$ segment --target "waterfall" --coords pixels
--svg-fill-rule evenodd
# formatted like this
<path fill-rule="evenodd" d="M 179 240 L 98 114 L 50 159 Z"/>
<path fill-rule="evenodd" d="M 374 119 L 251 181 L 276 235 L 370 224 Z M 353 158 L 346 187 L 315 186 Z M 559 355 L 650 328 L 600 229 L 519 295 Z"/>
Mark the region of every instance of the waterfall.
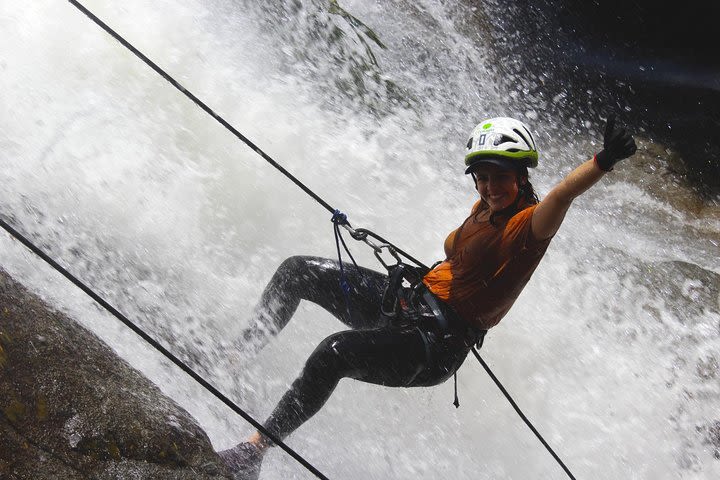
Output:
<path fill-rule="evenodd" d="M 297 254 L 335 256 L 330 215 L 67 2 L 6 0 L 0 7 L 0 214 L 128 316 L 210 378 L 216 386 L 261 420 L 268 414 L 320 340 L 343 326 L 318 307 L 303 303 L 288 327 L 256 357 L 237 353 L 235 340 L 265 284 L 284 257 Z M 353 225 L 373 229 L 427 264 L 442 258 L 444 237 L 465 219 L 477 195 L 463 171 L 463 150 L 469 132 L 481 119 L 500 115 L 518 117 L 533 128 L 540 151 L 540 167 L 530 175 L 541 197 L 575 166 L 602 148 L 602 109 L 575 111 L 562 102 L 572 91 L 556 84 L 551 97 L 536 86 L 551 80 L 540 71 L 533 89 L 526 79 L 504 76 L 500 63 L 524 61 L 503 56 L 487 31 L 502 8 L 494 3 L 396 0 L 385 2 L 297 0 L 270 2 L 237 1 L 93 0 L 86 6 L 332 205 L 346 213 Z M 578 478 L 718 478 L 720 474 L 720 248 L 720 216 L 703 216 L 656 193 L 651 185 L 673 180 L 652 174 L 651 163 L 669 150 L 636 131 L 640 151 L 574 204 L 536 273 L 508 315 L 487 337 L 482 355 Z M 344 379 L 324 409 L 287 440 L 330 478 L 365 479 L 455 478 L 462 479 L 564 478 L 564 474 L 512 410 L 480 367 L 470 357 L 459 371 L 460 409 L 453 408 L 452 382 L 428 389 L 391 389 Z M 92 330 L 196 417 L 219 450 L 242 440 L 252 429 L 5 234 L 1 236 L 0 262 L 11 275 Z M 282 451 L 268 455 L 261 478 L 305 478 L 306 472 Z M 357 261 L 371 268 L 382 269 L 366 246 L 352 242 Z"/>

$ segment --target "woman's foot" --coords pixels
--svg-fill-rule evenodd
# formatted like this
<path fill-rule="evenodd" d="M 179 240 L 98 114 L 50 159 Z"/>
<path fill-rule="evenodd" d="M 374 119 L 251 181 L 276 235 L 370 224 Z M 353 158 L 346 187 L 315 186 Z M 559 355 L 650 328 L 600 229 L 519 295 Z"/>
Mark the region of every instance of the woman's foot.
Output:
<path fill-rule="evenodd" d="M 265 450 L 253 443 L 249 442 L 243 442 L 234 447 L 217 453 L 227 466 L 232 473 L 235 480 L 258 480 L 262 462 Z"/>

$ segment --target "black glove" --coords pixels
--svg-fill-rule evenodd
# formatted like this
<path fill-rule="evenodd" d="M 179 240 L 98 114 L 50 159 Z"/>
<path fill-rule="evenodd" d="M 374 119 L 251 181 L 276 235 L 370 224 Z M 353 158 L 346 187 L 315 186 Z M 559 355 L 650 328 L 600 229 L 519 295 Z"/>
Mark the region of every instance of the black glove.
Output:
<path fill-rule="evenodd" d="M 605 130 L 604 137 L 603 150 L 597 153 L 595 157 L 595 161 L 600 169 L 607 172 L 613 170 L 613 166 L 619 161 L 633 155 L 637 149 L 634 139 L 624 128 L 618 129 L 615 128 L 615 115 L 613 114 L 608 117 Z"/>

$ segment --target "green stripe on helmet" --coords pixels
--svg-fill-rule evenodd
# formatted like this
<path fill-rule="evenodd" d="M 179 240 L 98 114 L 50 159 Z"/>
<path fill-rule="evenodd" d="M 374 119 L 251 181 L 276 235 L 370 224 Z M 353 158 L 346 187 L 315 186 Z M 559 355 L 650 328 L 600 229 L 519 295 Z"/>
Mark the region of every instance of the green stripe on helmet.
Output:
<path fill-rule="evenodd" d="M 484 150 L 482 151 L 473 152 L 465 156 L 465 165 L 469 166 L 473 163 L 484 158 L 504 158 L 512 160 L 527 160 L 527 162 L 522 165 L 532 168 L 538 167 L 538 155 L 537 151 L 524 151 L 512 152 L 496 150 Z"/>

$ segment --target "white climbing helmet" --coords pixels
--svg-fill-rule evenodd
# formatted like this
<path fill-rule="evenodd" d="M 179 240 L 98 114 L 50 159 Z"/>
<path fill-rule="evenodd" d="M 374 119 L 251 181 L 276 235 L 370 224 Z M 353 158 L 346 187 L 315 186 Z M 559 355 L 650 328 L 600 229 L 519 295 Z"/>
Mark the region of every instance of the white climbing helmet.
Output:
<path fill-rule="evenodd" d="M 538 166 L 538 153 L 534 139 L 528 128 L 523 122 L 507 117 L 496 117 L 484 121 L 478 124 L 473 131 L 466 147 L 465 163 L 466 167 L 466 174 L 470 173 L 479 163 L 492 163 L 507 168 L 527 167 L 534 168 Z"/>

